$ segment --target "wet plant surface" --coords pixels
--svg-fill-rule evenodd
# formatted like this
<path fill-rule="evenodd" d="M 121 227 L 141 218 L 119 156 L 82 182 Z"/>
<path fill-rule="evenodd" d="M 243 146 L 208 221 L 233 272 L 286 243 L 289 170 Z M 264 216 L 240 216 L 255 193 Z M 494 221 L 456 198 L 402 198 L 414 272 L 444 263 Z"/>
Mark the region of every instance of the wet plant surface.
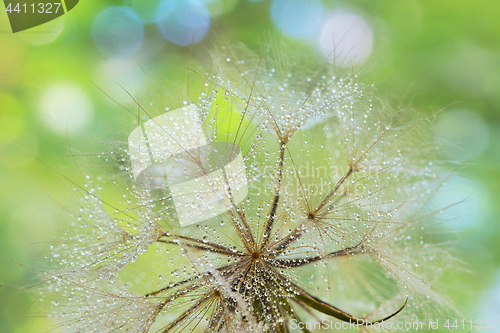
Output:
<path fill-rule="evenodd" d="M 340 323 L 357 322 L 356 330 L 372 329 L 374 324 L 405 321 L 427 324 L 429 318 L 449 316 L 452 308 L 438 286 L 438 277 L 455 262 L 449 253 L 450 244 L 439 217 L 442 207 L 435 207 L 431 200 L 449 174 L 436 158 L 440 147 L 427 139 L 432 117 L 424 118 L 408 108 L 392 108 L 378 98 L 374 87 L 361 83 L 357 75 L 328 63 L 295 57 L 280 45 L 265 49 L 260 56 L 255 56 L 242 47 L 225 47 L 213 54 L 212 73 L 190 68 L 191 82 L 187 96 L 164 98 L 163 92 L 149 92 L 139 98 L 130 93 L 137 106 L 132 112 L 147 138 L 131 142 L 116 154 L 104 154 L 97 159 L 115 165 L 118 174 L 106 180 L 89 178 L 83 186 L 67 180 L 77 192 L 84 191 L 73 226 L 60 244 L 54 246 L 49 261 L 59 269 L 41 274 L 45 280 L 42 301 L 50 301 L 63 332 L 287 332 L 296 328 L 305 332 L 328 329 L 315 324 L 327 320 L 330 331 L 344 331 Z M 205 150 L 186 148 L 200 134 L 182 130 L 190 123 L 186 117 L 163 126 L 155 118 L 185 106 L 194 109 L 205 139 Z M 179 220 L 197 217 L 216 202 L 224 208 L 202 221 L 180 227 Z M 134 167 L 134 154 L 144 154 L 150 163 L 140 178 Z M 213 191 L 181 184 L 202 178 Z M 241 155 L 244 169 L 223 167 Z M 165 184 L 174 177 L 187 191 L 183 192 Z M 170 154 L 165 139 L 182 149 L 182 154 Z M 233 179 L 246 179 L 245 187 L 232 185 Z M 395 325 L 380 331 L 404 331 Z M 153 121 L 157 131 L 148 130 L 147 121 Z M 222 181 L 221 194 L 215 190 Z M 213 175 L 222 168 L 219 178 Z"/>

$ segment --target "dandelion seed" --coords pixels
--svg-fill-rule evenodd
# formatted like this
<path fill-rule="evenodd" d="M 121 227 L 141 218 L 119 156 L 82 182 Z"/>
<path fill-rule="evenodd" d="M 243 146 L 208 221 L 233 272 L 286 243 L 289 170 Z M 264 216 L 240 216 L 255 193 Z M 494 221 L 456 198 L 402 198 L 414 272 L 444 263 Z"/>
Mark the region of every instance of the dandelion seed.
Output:
<path fill-rule="evenodd" d="M 182 167 L 165 166 L 166 161 L 156 153 L 161 140 L 144 139 L 145 144 L 126 151 L 124 168 L 130 172 L 125 200 L 114 206 L 92 189 L 84 188 L 87 196 L 76 230 L 87 235 L 67 233 L 68 243 L 53 253 L 65 259 L 53 258 L 62 267 L 50 275 L 48 289 L 60 303 L 54 313 L 67 332 L 121 331 L 128 332 L 287 332 L 292 322 L 320 322 L 325 316 L 335 321 L 360 321 L 362 332 L 370 329 L 370 325 L 402 316 L 411 316 L 423 322 L 434 314 L 444 315 L 449 308 L 447 300 L 435 287 L 437 276 L 451 260 L 446 241 L 433 232 L 435 212 L 429 210 L 429 194 L 438 189 L 442 181 L 437 164 L 428 164 L 437 148 L 431 143 L 424 142 L 429 122 L 409 110 L 393 110 L 374 97 L 373 87 L 363 85 L 355 75 L 339 72 L 321 63 L 315 66 L 280 49 L 267 50 L 258 58 L 241 47 L 228 47 L 214 55 L 214 72 L 194 71 L 204 90 L 194 99 L 179 99 L 178 105 L 136 100 L 140 118 L 144 114 L 152 120 L 163 110 L 178 110 L 186 105 L 197 115 L 207 154 L 183 146 L 190 129 L 174 131 L 170 128 L 181 125 L 155 123 L 161 136 L 171 136 L 170 141 L 183 155 L 175 157 Z M 241 157 L 242 168 L 234 172 L 243 174 L 249 188 L 246 198 L 236 198 L 237 192 L 228 170 L 222 173 L 225 201 L 216 214 L 207 214 L 204 221 L 182 227 L 183 215 L 175 210 L 176 190 L 168 181 L 204 177 L 227 162 L 221 158 L 223 149 Z M 135 149 L 160 169 L 154 186 L 146 186 L 134 166 Z M 186 211 L 195 214 L 209 206 L 210 195 L 204 195 Z M 211 188 L 187 187 L 186 197 L 202 190 L 210 194 Z M 132 265 L 148 267 L 135 274 L 128 272 Z M 138 123 L 142 129 L 153 125 Z"/>

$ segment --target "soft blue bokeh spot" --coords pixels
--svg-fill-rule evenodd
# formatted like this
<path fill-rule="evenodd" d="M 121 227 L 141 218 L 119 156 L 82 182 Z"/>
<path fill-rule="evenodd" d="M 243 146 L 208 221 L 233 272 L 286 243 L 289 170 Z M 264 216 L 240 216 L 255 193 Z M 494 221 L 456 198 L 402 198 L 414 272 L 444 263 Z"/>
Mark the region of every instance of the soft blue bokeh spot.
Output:
<path fill-rule="evenodd" d="M 494 320 L 498 319 L 498 315 L 500 312 L 500 270 L 496 276 L 494 280 L 494 284 L 487 290 L 483 294 L 481 300 L 481 304 L 478 315 L 478 319 L 474 322 L 478 324 L 482 321 L 489 320 L 490 326 L 488 327 L 492 328 L 496 325 L 497 329 L 500 325 Z M 488 330 L 491 332 L 497 332 L 497 330 Z"/>
<path fill-rule="evenodd" d="M 187 45 L 198 42 L 203 39 L 209 30 L 210 26 L 210 17 L 209 12 L 203 3 L 198 0 L 162 0 L 158 6 L 155 17 L 157 25 L 164 38 L 178 45 Z"/>
<path fill-rule="evenodd" d="M 144 26 L 142 21 L 138 15 L 129 7 L 124 6 L 120 7 L 108 7 L 97 15 L 94 19 L 91 30 L 91 34 L 97 47 L 103 52 L 111 56 L 116 57 L 130 56 L 139 50 L 143 43 L 144 39 Z"/>
<path fill-rule="evenodd" d="M 438 192 L 435 193 L 432 201 L 437 209 L 442 210 L 439 215 L 452 230 L 463 230 L 480 229 L 490 213 L 490 209 L 489 194 L 487 188 L 479 181 L 472 179 L 468 179 L 455 175 L 451 175 L 442 185 Z"/>
<path fill-rule="evenodd" d="M 292 37 L 300 39 L 305 39 L 313 37 L 318 33 L 322 20 L 323 7 L 321 1 L 317 0 L 273 0 L 271 7 L 271 17 L 276 27 Z"/>

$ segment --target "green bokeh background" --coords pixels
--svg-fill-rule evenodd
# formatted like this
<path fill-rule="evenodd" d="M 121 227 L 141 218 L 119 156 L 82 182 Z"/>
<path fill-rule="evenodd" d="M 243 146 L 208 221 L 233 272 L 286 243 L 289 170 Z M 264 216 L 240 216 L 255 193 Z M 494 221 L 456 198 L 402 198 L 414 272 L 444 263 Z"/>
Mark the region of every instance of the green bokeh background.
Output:
<path fill-rule="evenodd" d="M 43 255 L 41 243 L 52 240 L 67 222 L 65 208 L 72 199 L 58 175 L 51 166 L 80 183 L 82 177 L 76 166 L 79 162 L 69 156 L 82 152 L 90 154 L 109 149 L 114 140 L 124 140 L 131 125 L 129 118 L 121 117 L 124 111 L 97 88 L 94 83 L 117 99 L 123 98 L 123 91 L 110 81 L 121 78 L 98 79 L 96 72 L 109 57 L 99 51 L 90 35 L 90 27 L 96 15 L 108 6 L 130 5 L 140 14 L 154 7 L 156 2 L 146 0 L 82 1 L 71 12 L 45 25 L 12 35 L 4 7 L 0 5 L 0 302 L 0 332 L 37 332 L 46 327 L 48 319 L 28 316 L 25 311 L 33 305 L 33 295 L 22 291 L 22 287 L 30 284 L 35 274 L 31 268 L 37 268 Z M 458 256 L 464 263 L 462 272 L 450 271 L 442 280 L 466 319 L 500 319 L 500 142 L 500 2 L 496 0 L 365 0 L 339 1 L 323 0 L 324 12 L 342 9 L 360 14 L 372 28 L 374 37 L 373 51 L 367 63 L 371 66 L 370 76 L 380 91 L 396 104 L 403 103 L 430 115 L 446 107 L 436 118 L 436 122 L 457 110 L 467 110 L 479 119 L 487 140 L 474 156 L 475 137 L 465 138 L 459 134 L 469 132 L 468 122 L 459 122 L 451 136 L 470 141 L 455 143 L 472 147 L 471 158 L 457 174 L 465 185 L 449 189 L 450 197 L 466 199 L 465 209 L 455 211 L 461 214 L 461 225 L 450 223 L 450 231 L 459 233 Z M 268 35 L 278 33 L 269 15 L 270 1 L 226 0 L 213 0 L 209 8 L 214 17 L 211 33 L 201 42 L 191 47 L 180 47 L 166 41 L 158 46 L 158 53 L 151 55 L 137 53 L 136 59 L 146 75 L 182 82 L 185 77 L 188 56 L 203 58 L 221 35 L 232 42 L 244 42 L 253 49 Z M 77 88 L 88 100 L 93 110 L 92 117 L 82 129 L 65 133 L 55 133 L 43 125 L 38 108 L 43 91 L 55 84 L 67 84 Z M 144 78 L 138 74 L 135 81 L 123 83 L 130 90 Z M 294 41 L 295 45 L 301 44 L 314 50 L 312 41 Z M 158 35 L 152 25 L 146 27 L 146 36 Z M 488 332 L 500 332 L 499 326 Z"/>

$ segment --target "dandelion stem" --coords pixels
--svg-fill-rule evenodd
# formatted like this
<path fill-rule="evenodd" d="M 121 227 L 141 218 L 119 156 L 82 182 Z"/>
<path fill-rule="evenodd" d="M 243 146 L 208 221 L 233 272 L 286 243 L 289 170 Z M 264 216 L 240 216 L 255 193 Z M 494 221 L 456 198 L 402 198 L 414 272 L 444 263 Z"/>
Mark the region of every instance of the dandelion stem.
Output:
<path fill-rule="evenodd" d="M 338 251 L 331 252 L 324 256 L 320 256 L 300 258 L 286 259 L 273 259 L 270 263 L 275 266 L 286 268 L 292 268 L 304 266 L 309 264 L 315 262 L 325 259 L 337 258 L 340 257 L 347 256 L 364 253 L 363 249 L 359 249 L 360 245 L 355 246 L 346 248 Z"/>
<path fill-rule="evenodd" d="M 227 255 L 230 256 L 241 256 L 244 254 L 237 250 L 233 250 L 218 244 L 212 243 L 213 242 L 199 240 L 195 238 L 180 235 L 176 235 L 172 237 L 174 237 L 182 239 L 196 244 L 193 244 L 182 242 L 183 243 L 159 239 L 158 242 L 163 243 L 177 245 L 187 246 L 189 247 Z"/>
<path fill-rule="evenodd" d="M 353 172 L 354 171 L 352 165 L 337 183 L 332 189 L 322 202 L 316 209 L 312 215 L 316 215 L 329 201 L 332 198 L 339 188 L 347 179 Z"/>
<path fill-rule="evenodd" d="M 284 157 L 286 145 L 285 143 L 282 143 L 280 149 L 279 158 L 279 162 L 277 176 L 277 186 L 275 195 L 270 207 L 270 211 L 265 225 L 262 243 L 260 249 L 263 249 L 268 243 L 270 239 L 271 235 L 272 228 L 273 228 L 276 215 L 277 207 L 280 199 L 284 162 Z"/>
<path fill-rule="evenodd" d="M 398 314 L 403 310 L 407 303 L 408 300 L 407 297 L 404 303 L 397 311 L 382 319 L 371 322 L 363 319 L 357 318 L 309 294 L 305 291 L 296 286 L 298 295 L 294 296 L 296 300 L 303 303 L 308 306 L 318 311 L 346 322 L 354 322 L 359 323 L 365 325 L 373 324 L 388 320 Z"/>

